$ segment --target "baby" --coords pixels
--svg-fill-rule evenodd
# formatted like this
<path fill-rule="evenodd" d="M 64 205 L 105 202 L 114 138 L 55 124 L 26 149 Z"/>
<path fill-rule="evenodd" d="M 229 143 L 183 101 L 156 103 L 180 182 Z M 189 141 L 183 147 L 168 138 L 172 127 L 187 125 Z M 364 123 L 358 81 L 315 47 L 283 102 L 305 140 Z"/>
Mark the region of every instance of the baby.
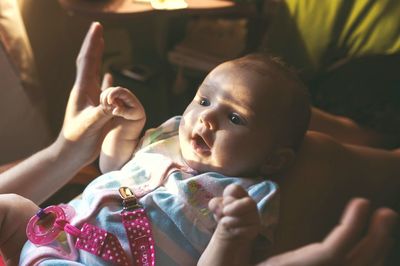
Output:
<path fill-rule="evenodd" d="M 101 256 L 92 254 L 86 247 L 79 248 L 71 235 L 56 249 L 46 246 L 37 247 L 28 241 L 22 252 L 20 263 L 24 265 L 44 262 L 48 265 L 82 264 L 87 265 L 99 265 L 108 262 L 133 265 L 139 261 L 134 245 L 129 238 L 131 229 L 124 230 L 121 200 L 117 190 L 121 187 L 131 188 L 124 195 L 133 193 L 144 210 L 144 215 L 151 225 L 148 231 L 151 240 L 150 251 L 154 251 L 156 264 L 167 265 L 185 265 L 217 263 L 231 258 L 236 264 L 249 263 L 250 257 L 257 258 L 272 241 L 273 228 L 278 218 L 277 185 L 267 179 L 283 172 L 294 160 L 296 151 L 301 143 L 308 126 L 310 111 L 307 90 L 294 74 L 276 60 L 262 55 L 251 55 L 219 65 L 211 71 L 199 88 L 196 95 L 181 117 L 174 117 L 155 129 L 148 130 L 142 139 L 138 139 L 145 123 L 145 112 L 137 98 L 129 91 L 120 87 L 111 87 L 101 93 L 100 102 L 106 113 L 113 117 L 113 126 L 104 139 L 100 161 L 101 170 L 106 173 L 89 184 L 80 198 L 69 203 L 76 211 L 69 223 L 76 228 L 82 228 L 88 223 L 115 237 L 126 257 L 126 261 L 119 260 L 118 248 L 112 249 L 105 248 Z"/>

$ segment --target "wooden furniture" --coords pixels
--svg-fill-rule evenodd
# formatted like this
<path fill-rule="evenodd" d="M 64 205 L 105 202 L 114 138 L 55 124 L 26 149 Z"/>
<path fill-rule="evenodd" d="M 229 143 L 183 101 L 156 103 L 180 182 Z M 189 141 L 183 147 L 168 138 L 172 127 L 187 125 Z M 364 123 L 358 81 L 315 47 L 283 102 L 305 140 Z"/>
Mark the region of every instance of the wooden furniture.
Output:
<path fill-rule="evenodd" d="M 183 9 L 169 10 L 156 10 L 148 3 L 132 0 L 59 0 L 59 2 L 63 8 L 72 14 L 84 15 L 90 17 L 101 19 L 124 18 L 129 18 L 146 15 L 155 14 L 199 14 L 211 14 L 230 13 L 235 12 L 239 13 L 248 11 L 250 6 L 246 5 L 247 8 L 243 8 L 243 6 L 228 0 L 186 0 L 188 7 Z"/>

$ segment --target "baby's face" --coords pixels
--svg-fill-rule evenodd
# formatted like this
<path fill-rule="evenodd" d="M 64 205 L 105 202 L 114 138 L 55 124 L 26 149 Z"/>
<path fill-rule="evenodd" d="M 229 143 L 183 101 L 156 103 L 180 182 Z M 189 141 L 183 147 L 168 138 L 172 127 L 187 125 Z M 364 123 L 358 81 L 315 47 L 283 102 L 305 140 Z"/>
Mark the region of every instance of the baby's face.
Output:
<path fill-rule="evenodd" d="M 206 78 L 198 90 L 196 95 L 185 111 L 179 127 L 179 139 L 183 157 L 189 166 L 201 172 L 214 171 L 230 176 L 239 176 L 259 174 L 261 166 L 275 147 L 275 126 L 279 120 L 274 113 L 276 103 L 275 90 L 270 91 L 264 87 L 269 86 L 268 81 L 256 74 L 236 67 L 234 63 L 224 63 L 212 71 Z"/>

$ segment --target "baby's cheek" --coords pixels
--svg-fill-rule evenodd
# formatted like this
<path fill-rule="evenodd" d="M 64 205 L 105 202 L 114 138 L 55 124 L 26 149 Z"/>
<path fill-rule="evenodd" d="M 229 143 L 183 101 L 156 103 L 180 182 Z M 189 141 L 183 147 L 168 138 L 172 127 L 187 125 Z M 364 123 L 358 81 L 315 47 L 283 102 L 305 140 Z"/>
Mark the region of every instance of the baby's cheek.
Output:
<path fill-rule="evenodd" d="M 244 153 L 240 150 L 226 149 L 223 156 L 220 156 L 220 160 L 219 162 L 222 167 L 229 176 L 241 176 L 249 172 L 254 164 L 252 164 L 248 162 L 252 160 L 249 155 Z"/>
<path fill-rule="evenodd" d="M 189 127 L 193 125 L 197 118 L 198 114 L 199 113 L 195 110 L 197 109 L 190 106 L 188 106 L 186 110 L 185 110 L 183 115 L 182 116 L 181 122 L 180 122 L 182 126 Z"/>

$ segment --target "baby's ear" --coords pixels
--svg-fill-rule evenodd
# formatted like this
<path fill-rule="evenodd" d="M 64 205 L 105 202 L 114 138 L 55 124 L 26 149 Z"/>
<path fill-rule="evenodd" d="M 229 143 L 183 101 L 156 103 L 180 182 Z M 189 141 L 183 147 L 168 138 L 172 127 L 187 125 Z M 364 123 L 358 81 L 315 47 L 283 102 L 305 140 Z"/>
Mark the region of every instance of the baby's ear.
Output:
<path fill-rule="evenodd" d="M 295 156 L 293 149 L 289 148 L 280 148 L 267 158 L 264 163 L 261 167 L 261 171 L 260 171 L 262 175 L 269 175 L 274 174 L 281 171 L 282 170 L 286 169 L 289 165 L 291 165 L 294 160 Z"/>

